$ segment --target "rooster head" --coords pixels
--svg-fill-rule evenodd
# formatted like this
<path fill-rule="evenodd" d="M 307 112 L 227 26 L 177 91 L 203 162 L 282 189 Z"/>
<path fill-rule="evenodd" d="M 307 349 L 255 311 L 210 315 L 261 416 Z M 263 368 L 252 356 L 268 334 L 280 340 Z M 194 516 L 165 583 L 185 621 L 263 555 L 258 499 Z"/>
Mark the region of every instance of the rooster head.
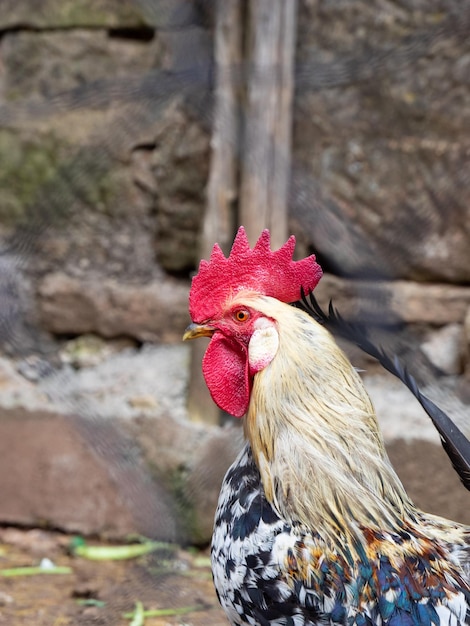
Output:
<path fill-rule="evenodd" d="M 278 345 L 276 322 L 256 307 L 256 301 L 261 296 L 275 299 L 285 303 L 293 302 L 299 299 L 302 289 L 307 295 L 314 289 L 323 274 L 313 255 L 299 261 L 293 261 L 295 239 L 293 235 L 279 250 L 272 252 L 270 246 L 270 233 L 266 228 L 251 250 L 244 228 L 240 227 L 234 241 L 230 255 L 226 258 L 219 246 L 215 244 L 209 261 L 202 260 L 197 274 L 193 278 L 189 298 L 189 307 L 192 323 L 186 330 L 183 339 L 190 339 L 207 335 L 211 340 L 203 360 L 203 373 L 210 392 L 217 405 L 223 410 L 237 417 L 243 416 L 248 409 L 253 376 L 268 365 L 275 356 Z"/>

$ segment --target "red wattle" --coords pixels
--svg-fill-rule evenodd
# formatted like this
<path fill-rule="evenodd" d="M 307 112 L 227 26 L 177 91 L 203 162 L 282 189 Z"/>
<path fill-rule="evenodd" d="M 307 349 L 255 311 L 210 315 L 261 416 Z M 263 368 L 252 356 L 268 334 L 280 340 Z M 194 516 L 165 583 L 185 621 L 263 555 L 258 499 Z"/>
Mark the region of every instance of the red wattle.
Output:
<path fill-rule="evenodd" d="M 205 380 L 214 401 L 221 409 L 236 417 L 242 417 L 248 409 L 250 393 L 250 382 L 247 350 L 239 343 L 217 332 L 213 336 L 203 358 L 202 367 Z"/>

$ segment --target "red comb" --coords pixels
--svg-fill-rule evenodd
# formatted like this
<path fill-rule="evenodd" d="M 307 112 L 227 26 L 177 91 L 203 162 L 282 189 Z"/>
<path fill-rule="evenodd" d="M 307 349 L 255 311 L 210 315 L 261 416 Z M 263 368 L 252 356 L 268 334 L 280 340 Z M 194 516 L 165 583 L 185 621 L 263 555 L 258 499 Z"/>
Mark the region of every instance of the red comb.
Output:
<path fill-rule="evenodd" d="M 193 321 L 199 323 L 206 321 L 216 316 L 224 307 L 228 298 L 239 291 L 246 290 L 273 297 L 287 303 L 294 302 L 300 298 L 302 287 L 306 295 L 312 291 L 322 276 L 322 272 L 313 255 L 299 261 L 292 261 L 295 247 L 295 237 L 291 236 L 285 244 L 276 252 L 270 250 L 270 231 L 265 229 L 252 250 L 250 246 L 244 228 L 240 227 L 235 238 L 229 257 L 226 258 L 218 244 L 214 245 L 209 261 L 201 260 L 198 273 L 193 279 L 189 299 L 190 314 Z"/>

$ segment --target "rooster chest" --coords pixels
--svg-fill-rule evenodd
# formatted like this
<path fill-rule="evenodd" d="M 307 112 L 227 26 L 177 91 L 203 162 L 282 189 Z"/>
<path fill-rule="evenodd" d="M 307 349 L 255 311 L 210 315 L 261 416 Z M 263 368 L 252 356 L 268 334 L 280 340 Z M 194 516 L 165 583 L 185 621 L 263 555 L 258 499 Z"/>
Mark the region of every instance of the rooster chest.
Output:
<path fill-rule="evenodd" d="M 279 518 L 265 498 L 258 471 L 252 459 L 248 446 L 236 463 L 229 469 L 223 484 L 216 513 L 211 553 L 214 582 L 219 600 L 227 615 L 231 624 L 235 626 L 250 625 L 290 624 L 294 626 L 309 626 L 317 623 L 317 611 L 312 609 L 312 620 L 305 618 L 292 601 L 293 591 L 282 575 L 280 564 L 284 559 L 290 544 L 295 540 L 290 526 Z"/>
<path fill-rule="evenodd" d="M 315 626 L 321 624 L 359 626 L 470 626 L 470 589 L 467 580 L 441 579 L 433 573 L 444 567 L 444 563 L 434 570 L 424 558 L 415 557 L 403 564 L 403 572 L 393 568 L 385 553 L 378 553 L 376 559 L 356 563 L 351 567 L 337 554 L 323 551 L 318 535 L 280 519 L 265 497 L 257 468 L 248 445 L 227 473 L 222 486 L 215 521 L 211 552 L 213 576 L 218 598 L 232 626 Z M 467 562 L 467 548 L 460 548 L 464 553 L 462 561 Z"/>

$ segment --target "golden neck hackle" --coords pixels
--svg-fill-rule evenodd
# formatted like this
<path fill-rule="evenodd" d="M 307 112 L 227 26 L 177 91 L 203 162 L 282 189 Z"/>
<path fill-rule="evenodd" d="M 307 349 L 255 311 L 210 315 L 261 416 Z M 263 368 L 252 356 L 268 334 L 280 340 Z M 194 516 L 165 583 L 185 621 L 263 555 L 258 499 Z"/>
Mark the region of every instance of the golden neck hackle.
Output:
<path fill-rule="evenodd" d="M 245 420 L 245 433 L 251 445 L 268 500 L 284 519 L 294 520 L 326 537 L 351 538 L 353 542 L 362 537 L 361 527 L 391 531 L 405 521 L 412 521 L 415 510 L 387 457 L 373 407 L 359 376 L 328 332 L 304 312 L 268 297 L 261 297 L 249 303 L 276 321 L 279 337 L 279 349 L 271 364 L 255 376 L 249 410 Z"/>

